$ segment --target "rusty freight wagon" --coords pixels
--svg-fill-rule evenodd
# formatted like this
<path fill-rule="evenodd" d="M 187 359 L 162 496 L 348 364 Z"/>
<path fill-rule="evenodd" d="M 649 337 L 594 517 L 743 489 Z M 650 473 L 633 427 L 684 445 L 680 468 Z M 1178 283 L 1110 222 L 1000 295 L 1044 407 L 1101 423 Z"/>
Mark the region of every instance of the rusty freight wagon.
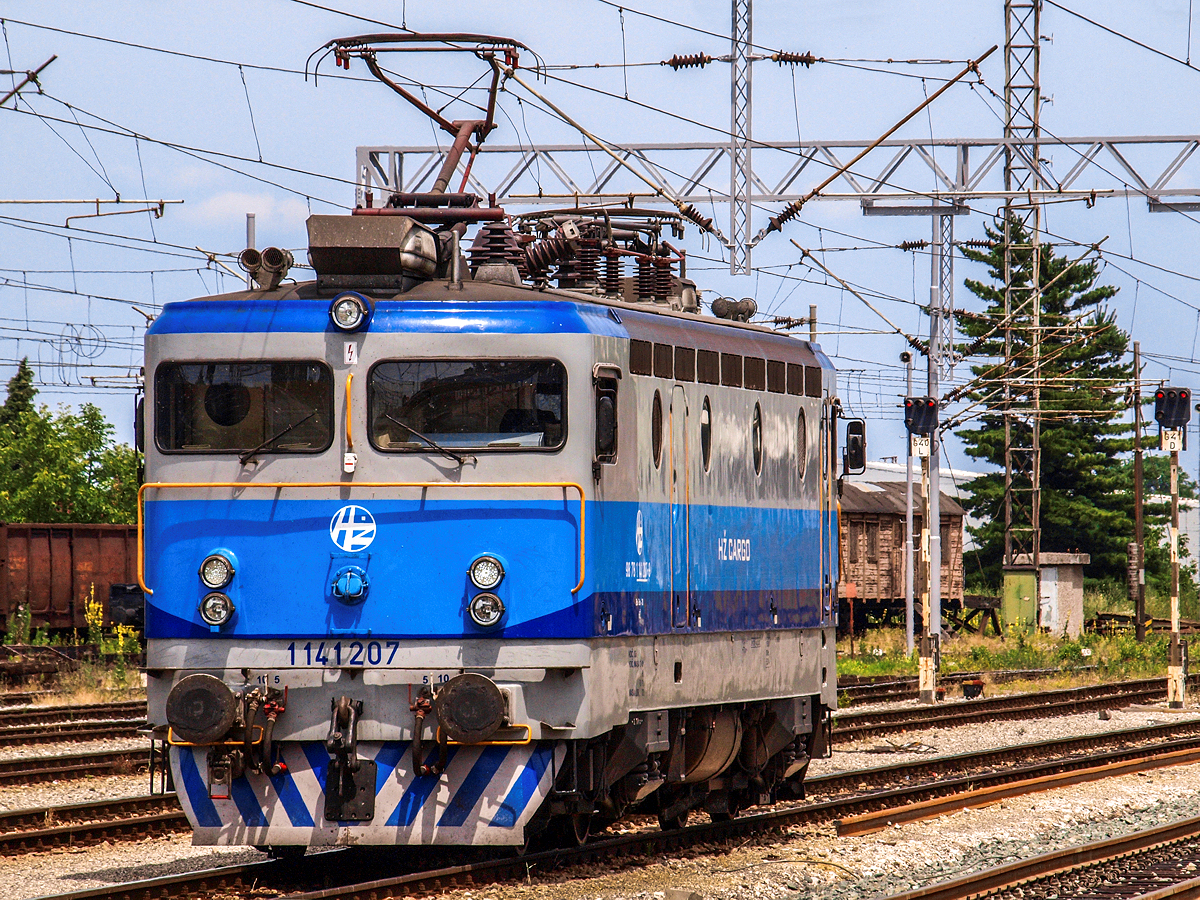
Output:
<path fill-rule="evenodd" d="M 901 482 L 859 482 L 844 482 L 840 505 L 840 534 L 839 625 L 843 630 L 849 627 L 852 605 L 855 627 L 860 628 L 868 624 L 903 624 L 905 615 L 905 485 Z M 962 606 L 964 593 L 963 544 L 963 509 L 954 499 L 942 492 L 940 500 L 941 536 L 941 590 L 944 610 Z M 914 492 L 914 536 L 918 546 L 922 524 L 919 488 Z M 919 617 L 920 582 L 915 587 Z"/>
<path fill-rule="evenodd" d="M 111 622 L 108 606 L 111 586 L 136 582 L 137 534 L 135 526 L 103 524 L 44 524 L 10 523 L 0 525 L 0 615 L 5 621 L 22 606 L 31 610 L 31 628 L 46 626 L 53 630 L 86 629 L 85 605 L 93 596 L 104 605 L 105 625 Z"/>

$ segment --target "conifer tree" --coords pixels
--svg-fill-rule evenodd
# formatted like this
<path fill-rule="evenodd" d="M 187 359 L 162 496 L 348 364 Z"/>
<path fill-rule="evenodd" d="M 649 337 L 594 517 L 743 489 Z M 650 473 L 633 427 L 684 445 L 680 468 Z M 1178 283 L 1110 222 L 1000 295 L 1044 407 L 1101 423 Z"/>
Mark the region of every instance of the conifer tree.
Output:
<path fill-rule="evenodd" d="M 1132 448 L 1132 425 L 1124 421 L 1126 390 L 1132 379 L 1132 364 L 1127 357 L 1129 338 L 1116 324 L 1116 313 L 1105 305 L 1118 289 L 1097 283 L 1098 266 L 1095 262 L 1074 263 L 1044 244 L 1040 252 L 1041 316 L 1041 458 L 1040 545 L 1043 552 L 1083 552 L 1091 555 L 1088 577 L 1124 580 L 1127 544 L 1133 533 L 1133 502 L 1127 469 L 1119 458 Z M 989 282 L 967 279 L 964 285 L 987 305 L 984 315 L 959 315 L 960 328 L 975 344 L 974 350 L 989 360 L 971 368 L 978 381 L 968 396 L 982 413 L 958 432 L 970 456 L 999 468 L 964 485 L 972 494 L 962 505 L 985 524 L 971 531 L 979 547 L 977 565 L 968 564 L 968 573 L 981 571 L 989 585 L 999 584 L 1004 546 L 1004 431 L 1002 378 L 1028 378 L 1031 351 L 1029 330 L 1021 330 L 1014 344 L 1015 365 L 1006 369 L 1004 339 L 1003 236 L 989 227 L 990 251 L 963 250 L 965 257 L 988 266 Z M 1018 286 L 1030 285 L 1032 253 L 1016 251 Z M 1028 238 L 1016 222 L 1012 223 L 1014 244 L 1028 244 Z M 1018 393 L 1019 405 L 1029 408 L 1029 395 Z"/>

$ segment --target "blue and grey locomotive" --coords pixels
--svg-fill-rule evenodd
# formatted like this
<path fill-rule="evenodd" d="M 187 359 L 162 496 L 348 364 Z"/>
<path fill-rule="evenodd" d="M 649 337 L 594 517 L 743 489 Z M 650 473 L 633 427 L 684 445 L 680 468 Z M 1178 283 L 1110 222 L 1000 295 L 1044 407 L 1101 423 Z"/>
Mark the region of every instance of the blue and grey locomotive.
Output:
<path fill-rule="evenodd" d="M 721 300 L 704 316 L 681 254 L 663 236 L 681 217 L 631 209 L 571 209 L 519 218 L 440 188 L 435 193 L 391 196 L 384 207 L 308 219 L 313 281 L 283 284 L 290 254 L 275 250 L 242 254 L 260 289 L 167 304 L 147 333 L 140 575 L 145 590 L 149 713 L 198 843 L 280 848 L 346 844 L 522 844 L 541 832 L 576 837 L 635 808 L 655 811 L 666 828 L 680 824 L 694 808 L 725 818 L 748 806 L 799 794 L 808 759 L 823 752 L 835 699 L 834 612 L 836 570 L 835 372 L 818 346 L 748 323 L 750 302 Z M 468 225 L 480 225 L 466 254 L 459 247 Z"/>

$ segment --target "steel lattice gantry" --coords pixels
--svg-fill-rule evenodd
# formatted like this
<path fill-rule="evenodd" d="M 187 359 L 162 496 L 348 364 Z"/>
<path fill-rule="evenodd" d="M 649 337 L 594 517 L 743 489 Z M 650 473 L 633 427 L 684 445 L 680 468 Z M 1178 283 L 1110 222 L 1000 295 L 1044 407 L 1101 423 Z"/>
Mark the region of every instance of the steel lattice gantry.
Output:
<path fill-rule="evenodd" d="M 1200 199 L 1200 135 L 1047 137 L 1040 136 L 1040 196 L 1062 198 L 1142 197 L 1152 210 L 1193 209 Z M 963 138 L 936 140 L 915 138 L 885 140 L 817 198 L 823 200 L 853 200 L 869 206 L 937 199 L 945 202 L 988 201 L 997 203 L 1034 196 L 1029 190 L 1004 187 L 1005 157 L 1019 152 L 1027 144 L 1019 138 Z M 578 144 L 523 146 L 483 144 L 470 175 L 468 189 L 513 207 L 560 206 L 570 203 L 635 197 L 638 205 L 666 202 L 603 152 Z M 614 146 L 615 153 L 659 185 L 669 197 L 701 207 L 730 202 L 732 163 L 730 143 L 697 142 L 689 143 L 633 143 Z M 796 200 L 872 142 L 851 141 L 753 142 L 754 155 L 749 177 L 749 202 L 764 206 Z M 364 146 L 357 149 L 356 170 L 360 196 L 365 189 L 383 196 L 395 191 L 419 191 L 435 177 L 448 147 L 426 146 Z M 928 184 L 931 172 L 939 188 L 915 191 L 907 185 Z"/>

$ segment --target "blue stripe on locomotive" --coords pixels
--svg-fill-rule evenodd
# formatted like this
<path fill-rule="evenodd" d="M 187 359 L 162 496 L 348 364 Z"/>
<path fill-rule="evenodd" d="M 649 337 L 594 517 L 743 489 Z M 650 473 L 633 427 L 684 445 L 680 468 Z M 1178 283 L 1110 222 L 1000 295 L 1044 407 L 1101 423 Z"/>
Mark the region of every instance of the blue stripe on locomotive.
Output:
<path fill-rule="evenodd" d="M 577 501 L 358 500 L 376 519 L 375 538 L 364 550 L 347 553 L 336 547 L 330 536 L 330 521 L 345 504 L 339 500 L 153 500 L 146 503 L 147 584 L 155 591 L 147 600 L 147 636 L 153 638 L 207 637 L 196 608 L 205 591 L 196 574 L 199 562 L 212 551 L 225 547 L 237 557 L 237 573 L 227 590 L 238 612 L 222 633 L 251 638 L 336 634 L 423 638 L 445 636 L 528 638 L 576 638 L 619 633 L 652 634 L 680 630 L 672 624 L 672 507 L 662 503 L 590 502 L 588 506 L 587 578 L 579 594 L 570 593 L 578 578 Z M 678 567 L 689 550 L 692 605 L 700 610 L 700 627 L 688 620 L 686 630 L 721 631 L 771 627 L 808 627 L 820 623 L 819 514 L 814 510 L 692 505 L 687 550 L 681 538 L 675 554 Z M 507 574 L 497 591 L 509 610 L 500 629 L 483 630 L 472 624 L 465 610 L 475 592 L 465 573 L 470 562 L 483 552 L 498 555 Z M 349 606 L 332 597 L 333 574 L 348 564 L 366 569 L 371 584 L 365 602 Z M 637 547 L 638 513 L 642 522 L 641 552 Z"/>
<path fill-rule="evenodd" d="M 627 331 L 608 315 L 605 307 L 574 302 L 535 300 L 477 301 L 458 303 L 412 300 L 378 302 L 367 330 L 372 333 L 445 333 L 460 334 L 483 333 L 536 334 L 578 333 L 628 337 Z M 147 332 L 148 336 L 172 334 L 263 333 L 341 333 L 331 323 L 328 300 L 246 300 L 200 299 L 166 304 Z"/>

